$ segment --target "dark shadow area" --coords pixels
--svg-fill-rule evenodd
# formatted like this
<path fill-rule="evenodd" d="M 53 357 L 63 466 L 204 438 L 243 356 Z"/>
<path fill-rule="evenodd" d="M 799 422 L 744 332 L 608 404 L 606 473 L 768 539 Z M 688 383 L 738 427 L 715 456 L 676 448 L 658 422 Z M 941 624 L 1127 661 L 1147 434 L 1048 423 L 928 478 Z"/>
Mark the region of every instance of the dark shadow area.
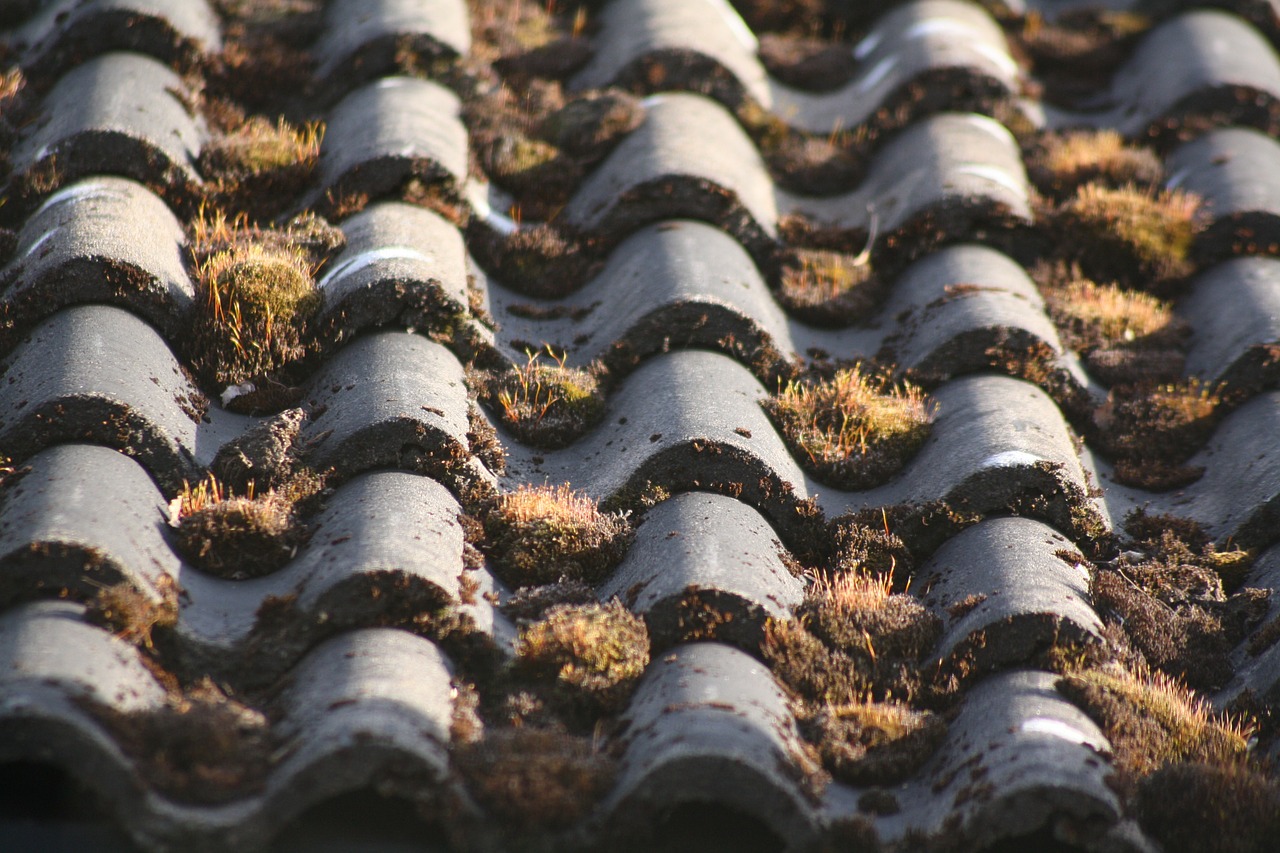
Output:
<path fill-rule="evenodd" d="M 420 817 L 411 803 L 402 799 L 383 797 L 372 791 L 365 790 L 337 796 L 311 807 L 284 828 L 271 846 L 272 853 L 392 853 L 444 853 L 450 849 L 442 831 Z"/>
<path fill-rule="evenodd" d="M 778 853 L 788 846 L 766 823 L 754 817 L 719 804 L 688 802 L 679 805 L 661 819 L 654 828 L 651 849 L 674 853 Z"/>
<path fill-rule="evenodd" d="M 60 768 L 46 763 L 21 761 L 0 764 L 0 851 L 41 851 L 45 853 L 79 853 L 83 851 L 99 851 L 103 853 L 137 853 L 138 849 L 123 832 L 108 819 L 95 795 Z"/>
<path fill-rule="evenodd" d="M 1037 851 L 1037 853 L 1082 853 L 1085 847 L 1067 843 L 1055 838 L 1051 828 L 1045 827 L 1033 833 L 1003 839 L 981 849 L 976 853 L 1026 853 L 1026 851 Z"/>

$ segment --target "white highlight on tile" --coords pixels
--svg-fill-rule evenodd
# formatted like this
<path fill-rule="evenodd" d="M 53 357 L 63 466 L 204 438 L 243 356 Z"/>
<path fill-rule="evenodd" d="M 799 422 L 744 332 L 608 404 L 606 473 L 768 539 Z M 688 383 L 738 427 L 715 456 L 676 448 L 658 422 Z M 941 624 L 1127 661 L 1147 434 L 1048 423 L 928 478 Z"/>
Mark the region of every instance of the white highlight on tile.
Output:
<path fill-rule="evenodd" d="M 996 183 L 1016 194 L 1024 195 L 1026 191 L 1025 185 L 1005 170 L 995 167 L 977 164 L 961 165 L 956 169 L 956 173 L 970 175 Z"/>
<path fill-rule="evenodd" d="M 1176 189 L 1190 176 L 1193 170 L 1189 167 L 1183 167 L 1170 176 L 1165 183 L 1166 189 Z"/>
<path fill-rule="evenodd" d="M 1063 721 L 1047 717 L 1034 717 L 1023 722 L 1020 728 L 1025 733 L 1049 735 L 1073 743 L 1089 746 L 1093 746 L 1093 740 L 1086 734 L 1075 727 Z"/>
<path fill-rule="evenodd" d="M 991 455 L 981 462 L 979 468 L 1011 467 L 1036 464 L 1045 461 L 1033 454 L 1019 450 L 1008 450 Z"/>
<path fill-rule="evenodd" d="M 1016 141 L 1008 129 L 996 120 L 988 116 L 976 113 L 969 113 L 964 115 L 964 120 L 981 130 L 997 138 L 1003 143 L 1012 147 L 1016 147 Z"/>
<path fill-rule="evenodd" d="M 317 284 L 317 288 L 323 290 L 334 280 L 340 277 L 352 274 L 381 261 L 394 260 L 410 260 L 430 263 L 434 261 L 433 256 L 408 247 L 389 246 L 366 251 L 341 262 L 326 274 Z"/>
<path fill-rule="evenodd" d="M 492 227 L 503 235 L 509 235 L 519 230 L 519 225 L 512 219 L 493 210 L 489 200 L 489 188 L 487 184 L 470 183 L 467 188 L 466 196 L 476 214 Z"/>
<path fill-rule="evenodd" d="M 108 185 L 99 182 L 89 181 L 80 181 L 60 189 L 48 197 L 44 201 L 32 216 L 37 216 L 55 206 L 74 201 L 80 201 L 93 198 L 124 197 L 124 193 Z"/>
<path fill-rule="evenodd" d="M 1019 69 L 1017 64 L 1010 55 L 994 45 L 981 41 L 969 45 L 972 49 L 995 65 L 1006 77 L 1011 79 L 1017 77 Z"/>
<path fill-rule="evenodd" d="M 879 83 L 898 65 L 899 58 L 891 55 L 883 59 L 858 83 L 857 88 L 860 92 L 867 92 Z"/>
<path fill-rule="evenodd" d="M 733 34 L 744 48 L 755 53 L 758 47 L 758 42 L 755 36 L 734 8 L 729 4 L 728 0 L 708 0 L 711 4 L 724 18 Z"/>
<path fill-rule="evenodd" d="M 667 100 L 667 96 L 660 94 L 654 94 L 645 98 L 640 101 L 640 106 L 646 110 L 651 109 L 663 103 Z"/>
<path fill-rule="evenodd" d="M 236 398 L 256 391 L 256 387 L 251 381 L 237 385 L 229 386 L 222 391 L 220 397 L 222 404 L 224 407 Z"/>
<path fill-rule="evenodd" d="M 862 61 L 879 46 L 883 39 L 883 34 L 878 31 L 873 31 L 863 38 L 853 49 L 853 55 L 856 60 Z"/>

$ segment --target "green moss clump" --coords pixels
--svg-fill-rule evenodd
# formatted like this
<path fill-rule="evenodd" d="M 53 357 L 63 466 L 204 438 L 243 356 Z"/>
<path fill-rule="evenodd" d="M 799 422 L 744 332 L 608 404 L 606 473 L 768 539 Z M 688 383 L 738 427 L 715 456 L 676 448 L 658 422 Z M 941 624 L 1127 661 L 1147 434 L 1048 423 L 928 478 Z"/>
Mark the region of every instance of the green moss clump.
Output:
<path fill-rule="evenodd" d="M 765 410 L 778 425 L 785 439 L 802 464 L 824 483 L 842 489 L 867 489 L 882 484 L 896 474 L 923 444 L 930 432 L 934 413 L 922 390 L 909 383 L 894 384 L 856 369 L 840 370 L 828 380 L 813 382 L 792 381 L 764 403 Z"/>
<path fill-rule="evenodd" d="M 1157 491 L 1180 487 L 1198 479 L 1203 469 L 1183 464 L 1207 441 L 1217 424 L 1221 399 L 1217 392 L 1194 379 L 1183 382 L 1153 385 L 1145 384 L 1113 387 L 1104 404 L 1094 413 L 1093 422 L 1098 431 L 1098 445 L 1114 460 L 1116 479 L 1126 484 Z"/>
<path fill-rule="evenodd" d="M 1196 762 L 1181 762 L 1165 766 L 1145 779 L 1137 790 L 1136 811 L 1143 830 L 1169 850 L 1181 853 L 1253 853 L 1271 848 L 1280 836 L 1280 786 L 1259 772 L 1242 763 L 1219 765 Z"/>
<path fill-rule="evenodd" d="M 643 620 L 628 611 L 616 599 L 607 604 L 561 605 L 550 608 L 539 620 L 521 628 L 517 652 L 519 668 L 529 673 L 552 677 L 561 693 L 572 700 L 585 700 L 586 704 L 608 711 L 620 709 L 649 663 L 649 635 Z"/>
<path fill-rule="evenodd" d="M 514 586 L 545 584 L 566 580 L 599 581 L 623 557 L 631 539 L 631 527 L 623 514 L 602 512 L 593 500 L 572 491 L 568 485 L 555 486 L 523 486 L 500 497 L 485 519 L 487 550 L 499 574 Z"/>
<path fill-rule="evenodd" d="M 1130 185 L 1152 186 L 1162 177 L 1162 165 L 1154 150 L 1129 143 L 1115 130 L 1077 130 L 1060 133 L 1047 132 L 1028 158 L 1028 174 L 1038 188 L 1057 197 L 1074 192 L 1083 185 L 1093 183 L 1114 188 Z"/>
<path fill-rule="evenodd" d="M 1153 192 L 1129 186 L 1114 190 L 1091 182 L 1080 187 L 1073 196 L 1057 210 L 1054 219 L 1063 236 L 1063 244 L 1094 280 L 1115 281 L 1135 287 L 1152 288 L 1167 282 L 1185 279 L 1194 269 L 1189 257 L 1193 243 L 1200 229 L 1196 218 L 1199 202 L 1196 197 L 1177 190 Z"/>
<path fill-rule="evenodd" d="M 258 243 L 244 243 L 214 253 L 198 266 L 197 277 L 200 300 L 194 312 L 191 340 L 192 360 L 199 372 L 216 386 L 237 385 L 277 371 L 303 357 L 308 323 L 323 301 L 314 284 L 311 266 L 304 254 L 296 248 Z"/>
<path fill-rule="evenodd" d="M 1226 765 L 1243 759 L 1248 753 L 1247 732 L 1232 721 L 1217 718 L 1203 701 L 1172 679 L 1159 673 L 1129 672 L 1115 664 L 1069 674 L 1058 680 L 1057 689 L 1085 711 L 1103 731 L 1111 744 L 1116 765 L 1131 780 L 1147 776 L 1164 765 L 1172 762 L 1195 761 Z"/>
<path fill-rule="evenodd" d="M 778 295 L 779 302 L 798 319 L 816 326 L 836 327 L 870 319 L 886 292 L 886 283 L 875 274 L 870 264 L 848 254 L 824 250 L 797 249 L 790 260 L 784 265 Z"/>
<path fill-rule="evenodd" d="M 542 448 L 553 449 L 566 446 L 604 417 L 605 398 L 601 380 L 603 369 L 596 367 L 585 370 L 566 366 L 562 358 L 550 364 L 540 361 L 540 353 L 532 353 L 525 364 L 500 374 L 479 376 L 482 398 L 501 418 L 503 423 L 522 441 Z"/>

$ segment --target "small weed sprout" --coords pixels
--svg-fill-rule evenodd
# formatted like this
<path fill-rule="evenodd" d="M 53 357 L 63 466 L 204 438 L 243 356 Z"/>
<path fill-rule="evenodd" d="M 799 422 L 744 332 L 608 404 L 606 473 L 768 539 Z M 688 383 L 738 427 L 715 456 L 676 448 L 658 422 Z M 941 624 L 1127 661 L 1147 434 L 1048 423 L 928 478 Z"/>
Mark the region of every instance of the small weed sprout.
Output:
<path fill-rule="evenodd" d="M 1087 279 L 1078 279 L 1061 290 L 1045 293 L 1051 314 L 1078 344 L 1077 348 L 1129 345 L 1171 336 L 1179 326 L 1169 303 L 1143 292 L 1122 289 L 1114 285 L 1099 285 Z"/>
<path fill-rule="evenodd" d="M 490 383 L 488 397 L 491 404 L 496 404 L 505 423 L 521 440 L 548 449 L 567 445 L 603 416 L 605 405 L 598 371 L 568 367 L 563 357 L 557 357 L 549 347 L 546 351 L 553 363 L 547 364 L 541 360 L 542 352 L 530 353 L 525 364 L 514 368 Z"/>
<path fill-rule="evenodd" d="M 649 638 L 645 623 L 615 599 L 607 604 L 561 605 L 550 608 L 539 620 L 521 628 L 517 651 L 520 667 L 527 671 L 552 677 L 557 687 L 571 699 L 608 711 L 619 710 L 649 663 Z"/>
<path fill-rule="evenodd" d="M 562 579 L 592 581 L 600 580 L 622 557 L 630 541 L 631 527 L 623 514 L 602 512 L 594 501 L 564 486 L 522 486 L 513 492 L 502 495 L 485 520 L 489 552 L 497 571 L 514 586 L 550 584 Z"/>
<path fill-rule="evenodd" d="M 280 117 L 275 124 L 260 116 L 252 116 L 232 131 L 217 137 L 207 145 L 201 153 L 201 168 L 215 177 L 237 179 L 287 169 L 297 168 L 310 172 L 318 162 L 324 130 L 320 123 L 309 123 L 300 128 L 296 128 Z"/>
<path fill-rule="evenodd" d="M 792 448 L 817 478 L 839 489 L 867 489 L 889 480 L 914 455 L 928 437 L 935 412 L 921 389 L 907 382 L 895 385 L 855 368 L 838 371 L 831 379 L 814 383 L 791 381 L 764 404 Z"/>
<path fill-rule="evenodd" d="M 26 79 L 20 67 L 14 66 L 0 72 L 0 119 L 5 118 L 18 97 L 26 86 Z"/>
<path fill-rule="evenodd" d="M 1188 257 L 1200 227 L 1196 217 L 1200 202 L 1196 196 L 1179 190 L 1150 191 L 1130 185 L 1114 189 L 1090 182 L 1080 187 L 1073 196 L 1057 210 L 1056 221 L 1064 233 L 1065 242 L 1088 273 L 1097 279 L 1118 281 L 1136 286 L 1150 286 L 1164 281 L 1184 279 L 1193 269 Z"/>

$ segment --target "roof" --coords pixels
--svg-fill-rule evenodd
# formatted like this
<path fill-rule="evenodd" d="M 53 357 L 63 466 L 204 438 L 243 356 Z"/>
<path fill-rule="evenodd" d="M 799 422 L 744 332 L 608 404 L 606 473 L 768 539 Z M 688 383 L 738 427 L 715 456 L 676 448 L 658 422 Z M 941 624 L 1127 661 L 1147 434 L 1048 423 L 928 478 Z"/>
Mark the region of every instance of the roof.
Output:
<path fill-rule="evenodd" d="M 0 151 L 0 846 L 48 849 L 633 849 L 1166 851 L 1264 847 L 1280 810 L 1271 708 L 1280 696 L 1278 353 L 1280 342 L 1280 18 L 1274 2 L 1110 4 L 925 0 L 874 6 L 697 0 L 613 0 L 585 5 L 453 0 L 31 0 L 1 9 Z"/>

